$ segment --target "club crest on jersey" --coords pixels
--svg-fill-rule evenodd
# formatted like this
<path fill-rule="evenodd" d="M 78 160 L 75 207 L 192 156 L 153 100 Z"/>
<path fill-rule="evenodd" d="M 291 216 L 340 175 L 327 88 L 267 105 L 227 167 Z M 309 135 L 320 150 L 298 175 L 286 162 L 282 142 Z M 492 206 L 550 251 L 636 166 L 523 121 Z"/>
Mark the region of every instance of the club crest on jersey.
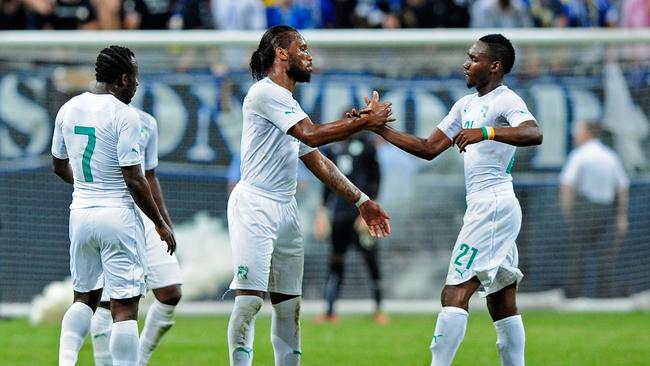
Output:
<path fill-rule="evenodd" d="M 247 279 L 248 272 L 249 270 L 247 266 L 238 266 L 237 274 L 237 278 L 240 280 L 244 280 Z"/>

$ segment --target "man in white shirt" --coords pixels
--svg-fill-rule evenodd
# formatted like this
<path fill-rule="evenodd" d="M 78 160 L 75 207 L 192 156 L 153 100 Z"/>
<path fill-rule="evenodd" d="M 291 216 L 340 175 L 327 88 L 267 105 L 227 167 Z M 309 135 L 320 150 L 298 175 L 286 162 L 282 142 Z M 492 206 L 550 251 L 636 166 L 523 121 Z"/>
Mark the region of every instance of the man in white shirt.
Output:
<path fill-rule="evenodd" d="M 463 66 L 468 87 L 476 88 L 477 92 L 460 99 L 429 137 L 424 139 L 385 126 L 377 129 L 377 133 L 396 146 L 414 155 L 430 160 L 455 144 L 464 155 L 464 164 L 467 208 L 463 225 L 453 250 L 445 286 L 441 295 L 442 311 L 438 316 L 431 346 L 433 366 L 450 366 L 464 336 L 467 322 L 469 299 L 476 290 L 487 299 L 487 306 L 497 332 L 497 345 L 502 366 L 524 366 L 525 335 L 522 321 L 516 305 L 516 288 L 523 275 L 518 268 L 518 254 L 515 241 L 521 227 L 521 209 L 513 190 L 511 173 L 516 146 L 539 145 L 542 141 L 542 132 L 521 98 L 502 83 L 504 77 L 514 65 L 515 51 L 509 40 L 499 34 L 491 34 L 483 37 L 468 50 L 468 57 Z"/>
<path fill-rule="evenodd" d="M 324 183 L 349 202 L 356 204 L 372 235 L 382 237 L 390 233 L 389 218 L 382 208 L 371 200 L 345 177 L 332 162 L 321 154 L 315 147 L 331 142 L 343 139 L 363 129 L 375 128 L 393 120 L 389 104 L 379 103 L 378 93 L 373 94 L 372 107 L 365 110 L 362 116 L 350 116 L 330 123 L 314 124 L 291 95 L 297 82 L 309 82 L 312 70 L 312 58 L 304 39 L 295 29 L 287 26 L 276 26 L 267 30 L 252 55 L 250 64 L 253 76 L 257 81 L 249 90 L 243 102 L 243 127 L 241 147 L 241 178 L 229 197 L 227 214 L 233 258 L 233 281 L 229 287 L 237 292 L 228 327 L 230 365 L 252 365 L 255 318 L 262 305 L 264 296 L 268 291 L 273 306 L 271 336 L 276 366 L 299 365 L 301 355 L 299 319 L 304 257 L 304 252 L 295 198 L 298 157 L 302 160 L 306 167 Z"/>
<path fill-rule="evenodd" d="M 175 253 L 166 253 L 166 246 L 156 232 L 154 223 L 145 216 L 142 216 L 145 230 L 146 288 L 152 290 L 154 299 L 148 310 L 140 340 L 139 353 L 139 365 L 146 365 L 155 349 L 165 334 L 174 325 L 173 316 L 176 306 L 182 297 L 181 290 L 182 278 L 179 264 Z M 156 118 L 143 111 L 134 108 L 138 115 L 141 123 L 139 147 L 142 158 L 142 170 L 149 185 L 155 202 L 165 222 L 171 229 L 172 223 L 165 205 L 162 190 L 156 174 L 156 168 L 158 164 L 158 131 Z M 95 361 L 95 366 L 112 366 L 112 359 L 109 350 L 112 326 L 112 319 L 108 294 L 106 290 L 102 294 L 101 302 L 92 319 L 90 331 Z"/>
<path fill-rule="evenodd" d="M 590 121 L 579 121 L 573 127 L 573 137 L 576 148 L 571 153 L 560 175 L 560 204 L 564 218 L 570 227 L 571 242 L 567 249 L 570 261 L 567 271 L 565 293 L 567 297 L 593 296 L 614 297 L 617 293 L 612 278 L 621 244 L 628 226 L 629 180 L 619 159 L 613 151 L 599 140 L 602 129 L 601 123 Z M 594 262 L 596 267 L 587 265 L 587 262 Z"/>
<path fill-rule="evenodd" d="M 99 280 L 103 274 L 107 284 L 114 321 L 110 349 L 115 365 L 137 366 L 138 348 L 137 310 L 140 296 L 144 294 L 144 226 L 135 204 L 152 220 L 161 239 L 167 242 L 169 253 L 173 252 L 176 245 L 172 230 L 165 222 L 156 205 L 147 182 L 141 171 L 140 122 L 137 114 L 128 104 L 136 91 L 138 70 L 134 54 L 126 47 L 112 46 L 102 50 L 95 63 L 97 85 L 94 93 L 87 92 L 73 98 L 61 107 L 56 118 L 52 144 L 53 170 L 60 178 L 74 187 L 72 203 L 70 207 L 70 264 L 74 293 L 74 302 L 66 312 L 62 321 L 59 356 L 59 366 L 75 365 L 78 353 L 90 328 L 91 318 L 101 298 L 102 286 Z"/>

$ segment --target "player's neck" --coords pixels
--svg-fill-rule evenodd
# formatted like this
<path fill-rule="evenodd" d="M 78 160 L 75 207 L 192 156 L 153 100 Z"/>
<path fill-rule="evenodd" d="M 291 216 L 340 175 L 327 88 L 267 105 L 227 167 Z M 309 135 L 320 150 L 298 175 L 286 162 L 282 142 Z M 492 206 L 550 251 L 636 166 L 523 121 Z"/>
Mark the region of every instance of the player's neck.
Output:
<path fill-rule="evenodd" d="M 502 85 L 502 80 L 493 80 L 481 86 L 476 88 L 479 97 L 481 97 L 487 94 L 488 94 L 495 89 Z"/>
<path fill-rule="evenodd" d="M 294 88 L 295 90 L 296 81 L 291 78 L 287 75 L 286 71 L 282 70 L 283 71 L 273 69 L 269 72 L 268 76 L 274 83 L 288 90 L 293 93 Z"/>

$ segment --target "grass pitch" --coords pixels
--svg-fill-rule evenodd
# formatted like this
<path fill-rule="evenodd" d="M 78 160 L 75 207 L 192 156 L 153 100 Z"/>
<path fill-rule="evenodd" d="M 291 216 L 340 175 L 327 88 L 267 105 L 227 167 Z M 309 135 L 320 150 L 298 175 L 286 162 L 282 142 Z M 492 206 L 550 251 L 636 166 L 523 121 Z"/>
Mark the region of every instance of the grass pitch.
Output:
<path fill-rule="evenodd" d="M 527 340 L 526 358 L 528 366 L 606 366 L 650 366 L 650 313 L 606 313 L 568 314 L 548 312 L 528 312 L 523 314 Z M 302 323 L 303 341 L 303 366 L 330 366 L 337 365 L 362 366 L 366 365 L 379 366 L 428 366 L 430 361 L 429 345 L 435 322 L 435 315 L 395 315 L 388 326 L 375 325 L 367 316 L 342 316 L 337 324 L 315 325 L 310 317 L 305 316 Z M 151 359 L 150 365 L 200 366 L 205 365 L 228 365 L 228 357 L 226 336 L 227 316 L 209 317 L 180 317 Z M 0 319 L 0 366 L 16 366 L 57 365 L 59 325 L 31 327 L 24 319 Z M 495 344 L 495 331 L 487 313 L 473 312 L 470 317 L 466 336 L 456 357 L 454 365 L 499 365 Z M 273 357 L 269 334 L 270 318 L 263 315 L 257 320 L 254 365 L 259 366 L 273 365 Z M 88 340 L 81 351 L 78 365 L 93 365 L 90 344 Z"/>

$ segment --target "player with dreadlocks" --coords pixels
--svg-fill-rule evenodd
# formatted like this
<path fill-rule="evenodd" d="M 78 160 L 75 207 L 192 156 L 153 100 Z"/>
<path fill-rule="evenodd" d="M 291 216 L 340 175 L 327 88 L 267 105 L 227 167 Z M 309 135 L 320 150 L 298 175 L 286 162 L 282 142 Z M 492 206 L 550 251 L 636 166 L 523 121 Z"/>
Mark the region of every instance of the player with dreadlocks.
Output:
<path fill-rule="evenodd" d="M 75 365 L 80 349 L 89 330 L 92 316 L 101 298 L 103 282 L 99 280 L 103 274 L 111 304 L 113 323 L 110 343 L 113 365 L 137 366 L 138 360 L 138 345 L 137 311 L 139 299 L 145 292 L 143 260 L 144 256 L 144 227 L 136 205 L 152 220 L 161 239 L 166 242 L 170 253 L 174 253 L 176 244 L 172 231 L 159 211 L 141 167 L 140 131 L 141 125 L 138 113 L 128 105 L 135 93 L 138 82 L 138 66 L 133 52 L 126 47 L 112 46 L 102 50 L 96 61 L 96 89 L 92 92 L 86 92 L 74 97 L 62 106 L 56 117 L 52 144 L 53 170 L 61 179 L 74 187 L 72 202 L 70 206 L 70 266 L 75 300 L 64 315 L 60 337 L 59 366 Z"/>

